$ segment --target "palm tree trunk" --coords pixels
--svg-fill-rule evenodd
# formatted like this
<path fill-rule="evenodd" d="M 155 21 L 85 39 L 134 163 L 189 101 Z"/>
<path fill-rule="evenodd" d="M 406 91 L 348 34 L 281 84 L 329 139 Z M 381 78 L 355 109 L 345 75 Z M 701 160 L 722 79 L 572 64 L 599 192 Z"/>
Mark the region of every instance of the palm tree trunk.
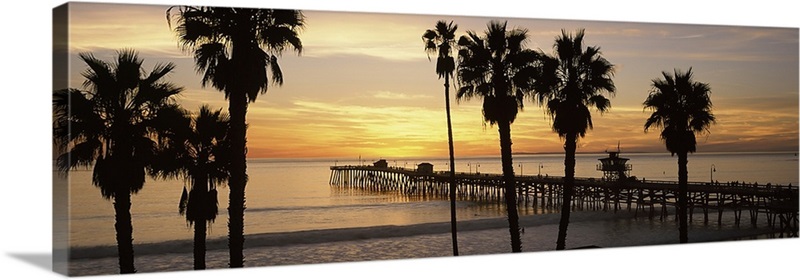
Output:
<path fill-rule="evenodd" d="M 122 274 L 135 273 L 136 271 L 134 265 L 134 254 L 132 242 L 132 222 L 130 210 L 131 206 L 131 193 L 126 190 L 117 192 L 114 197 L 115 221 L 116 236 L 118 248 L 120 273 Z"/>
<path fill-rule="evenodd" d="M 557 240 L 557 245 L 556 250 L 564 250 L 566 246 L 565 242 L 567 233 L 571 209 L 572 198 L 574 190 L 575 158 L 577 134 L 575 133 L 567 133 L 564 147 L 565 151 L 565 158 L 564 162 L 565 168 L 565 174 L 561 215 Z"/>
<path fill-rule="evenodd" d="M 205 259 L 206 255 L 206 243 L 207 221 L 202 220 L 195 221 L 194 238 L 194 270 L 202 270 L 206 269 Z"/>
<path fill-rule="evenodd" d="M 229 202 L 229 245 L 230 259 L 229 266 L 232 268 L 243 267 L 244 259 L 243 253 L 244 233 L 245 188 L 247 180 L 246 169 L 246 121 L 245 119 L 248 105 L 246 95 L 243 93 L 231 93 L 229 97 L 230 101 L 229 109 L 231 125 L 230 129 L 232 153 L 231 156 L 229 187 L 230 187 Z"/>
<path fill-rule="evenodd" d="M 452 129 L 450 108 L 449 89 L 449 75 L 445 75 L 445 85 L 444 83 L 445 91 L 446 111 L 447 119 L 448 139 L 449 149 L 450 171 L 450 188 L 449 192 L 450 204 L 451 226 L 453 253 L 454 256 L 458 256 L 457 228 L 456 215 L 456 184 L 455 173 L 454 150 L 453 136 Z"/>
<path fill-rule="evenodd" d="M 680 243 L 688 243 L 688 226 L 687 207 L 688 171 L 687 167 L 688 163 L 688 159 L 687 152 L 679 152 L 678 155 L 679 181 L 678 192 L 678 209 L 679 227 Z"/>
<path fill-rule="evenodd" d="M 510 130 L 510 123 L 506 121 L 498 121 L 498 128 L 500 137 L 501 155 L 505 196 L 511 241 L 512 252 L 521 252 L 521 240 L 519 224 L 519 218 L 516 205 L 515 181 L 512 157 L 512 144 Z"/>
<path fill-rule="evenodd" d="M 208 206 L 209 197 L 208 188 L 208 178 L 201 172 L 193 178 L 194 180 L 189 201 L 189 202 L 194 210 L 192 213 L 186 213 L 188 219 L 194 222 L 194 247 L 193 245 L 194 267 L 195 270 L 202 270 L 206 268 L 205 259 L 206 255 L 206 234 L 207 230 L 206 209 L 203 209 Z M 206 158 L 208 157 L 202 154 L 200 158 Z M 202 209 L 198 209 L 198 205 Z M 200 211 L 199 213 L 195 211 Z"/>

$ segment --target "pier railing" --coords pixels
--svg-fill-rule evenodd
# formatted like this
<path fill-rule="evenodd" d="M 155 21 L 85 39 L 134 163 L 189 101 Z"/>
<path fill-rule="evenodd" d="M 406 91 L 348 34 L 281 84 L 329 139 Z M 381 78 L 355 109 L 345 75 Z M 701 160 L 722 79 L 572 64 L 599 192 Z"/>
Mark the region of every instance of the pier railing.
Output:
<path fill-rule="evenodd" d="M 688 204 L 690 216 L 696 211 L 703 211 L 704 221 L 708 222 L 710 212 L 717 210 L 718 223 L 722 223 L 723 212 L 733 211 L 737 226 L 741 220 L 743 211 L 750 214 L 750 221 L 754 226 L 761 215 L 765 216 L 769 225 L 778 228 L 790 236 L 798 236 L 798 187 L 781 185 L 698 182 L 688 182 Z M 652 217 L 658 216 L 662 219 L 671 213 L 676 213 L 678 182 L 628 179 L 616 181 L 608 181 L 598 178 L 576 177 L 572 209 L 615 211 L 624 209 Z M 339 187 L 381 192 L 395 192 L 407 195 L 448 197 L 450 173 L 446 171 L 430 172 L 421 172 L 414 169 L 395 167 L 349 166 L 331 166 L 330 185 Z M 528 206 L 559 209 L 562 199 L 564 177 L 556 176 L 526 175 L 515 177 L 517 202 Z M 456 172 L 456 196 L 462 200 L 501 202 L 505 200 L 503 174 Z"/>

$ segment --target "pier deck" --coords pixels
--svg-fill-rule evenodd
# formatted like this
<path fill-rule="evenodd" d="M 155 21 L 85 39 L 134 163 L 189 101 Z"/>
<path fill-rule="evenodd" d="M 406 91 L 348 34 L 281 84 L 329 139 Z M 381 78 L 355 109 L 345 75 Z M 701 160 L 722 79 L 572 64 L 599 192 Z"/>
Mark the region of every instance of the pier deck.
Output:
<path fill-rule="evenodd" d="M 744 213 L 749 213 L 750 223 L 756 226 L 759 216 L 765 216 L 769 225 L 780 230 L 782 236 L 798 237 L 798 187 L 767 184 L 761 185 L 735 185 L 704 182 L 688 182 L 688 210 L 691 217 L 697 211 L 702 211 L 705 223 L 709 221 L 709 215 L 716 211 L 718 223 L 722 222 L 723 211 L 734 212 L 735 222 L 738 226 Z M 576 177 L 572 209 L 580 210 L 616 211 L 626 209 L 653 218 L 657 216 L 663 219 L 677 207 L 678 182 L 668 181 L 633 180 L 607 181 L 602 179 Z M 447 197 L 449 193 L 449 172 L 421 172 L 411 169 L 393 167 L 355 166 L 330 166 L 331 173 L 329 183 L 333 186 L 381 192 L 394 192 L 410 195 Z M 535 176 L 515 176 L 518 205 L 559 209 L 563 188 L 563 177 L 533 175 Z M 459 200 L 504 202 L 503 180 L 502 174 L 472 173 L 456 173 L 456 195 Z"/>

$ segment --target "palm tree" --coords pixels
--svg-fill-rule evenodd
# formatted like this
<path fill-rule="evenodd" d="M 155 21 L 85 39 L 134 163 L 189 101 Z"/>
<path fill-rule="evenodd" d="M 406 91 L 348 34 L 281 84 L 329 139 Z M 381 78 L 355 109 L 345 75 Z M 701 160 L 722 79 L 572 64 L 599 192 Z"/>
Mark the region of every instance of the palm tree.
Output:
<path fill-rule="evenodd" d="M 678 154 L 678 175 L 679 179 L 678 198 L 679 236 L 680 243 L 688 243 L 687 201 L 688 175 L 687 165 L 688 161 L 688 153 L 696 152 L 696 133 L 705 133 L 715 121 L 715 117 L 711 112 L 712 104 L 710 97 L 710 88 L 708 84 L 694 81 L 691 68 L 685 72 L 674 69 L 674 75 L 662 71 L 663 79 L 653 79 L 651 91 L 643 104 L 645 108 L 653 111 L 651 115 L 646 121 L 644 128 L 646 133 L 652 126 L 661 128 L 660 139 L 665 142 L 667 150 L 673 155 Z"/>
<path fill-rule="evenodd" d="M 454 256 L 458 256 L 457 232 L 456 213 L 456 186 L 455 173 L 454 150 L 450 108 L 449 87 L 449 78 L 452 76 L 455 69 L 455 63 L 454 59 L 451 55 L 451 50 L 455 42 L 455 33 L 458 27 L 451 21 L 449 24 L 444 21 L 438 21 L 434 29 L 428 29 L 422 36 L 425 43 L 425 50 L 428 54 L 429 61 L 431 53 L 437 55 L 436 72 L 440 78 L 444 78 L 445 97 L 448 137 L 450 168 L 450 198 L 451 230 L 452 235 L 453 251 Z"/>
<path fill-rule="evenodd" d="M 113 201 L 115 213 L 115 226 L 120 268 L 120 273 L 135 273 L 132 238 L 133 230 L 131 220 L 131 195 L 141 190 L 145 181 L 145 170 L 151 164 L 156 144 L 152 139 L 156 132 L 153 119 L 174 107 L 173 96 L 181 92 L 182 88 L 162 80 L 176 67 L 171 63 L 156 65 L 150 73 L 145 73 L 142 68 L 142 61 L 134 50 L 117 51 L 116 61 L 106 62 L 98 59 L 90 53 L 81 53 L 80 57 L 89 68 L 82 74 L 86 79 L 83 84 L 84 90 L 69 88 L 55 91 L 53 95 L 54 116 L 53 133 L 57 146 L 66 148 L 57 158 L 57 166 L 64 174 L 73 168 L 93 166 L 92 184 L 100 188 L 102 197 Z"/>
<path fill-rule="evenodd" d="M 298 10 L 288 10 L 180 6 L 175 17 L 177 24 L 175 30 L 184 49 L 193 53 L 198 72 L 203 74 L 202 83 L 203 87 L 209 84 L 222 92 L 229 101 L 231 158 L 230 166 L 229 223 L 229 233 L 230 267 L 243 267 L 245 189 L 247 181 L 246 164 L 246 114 L 249 102 L 254 102 L 260 93 L 266 93 L 270 84 L 283 85 L 283 75 L 277 59 L 285 49 L 290 48 L 300 54 L 303 46 L 297 33 L 304 27 L 304 15 Z M 166 17 L 170 19 L 170 13 L 173 8 L 169 8 Z"/>
<path fill-rule="evenodd" d="M 491 21 L 483 38 L 470 30 L 458 40 L 459 50 L 458 80 L 460 87 L 456 96 L 457 100 L 477 98 L 483 99 L 483 116 L 485 121 L 498 126 L 500 142 L 505 198 L 511 238 L 512 252 L 521 252 L 519 220 L 516 205 L 515 180 L 513 166 L 511 145 L 512 145 L 510 128 L 518 113 L 523 107 L 523 97 L 531 91 L 533 79 L 536 72 L 538 56 L 534 51 L 525 48 L 527 37 L 527 29 L 506 30 L 507 22 Z"/>
<path fill-rule="evenodd" d="M 164 115 L 158 123 L 166 125 L 160 138 L 161 149 L 158 154 L 159 160 L 155 161 L 152 171 L 154 176 L 165 178 L 182 176 L 191 186 L 188 194 L 185 186 L 179 205 L 179 214 L 184 215 L 190 226 L 194 224 L 194 270 L 206 269 L 205 260 L 207 226 L 214 222 L 218 213 L 218 202 L 216 185 L 224 182 L 229 178 L 228 163 L 230 154 L 229 143 L 226 138 L 229 125 L 229 117 L 220 110 L 212 111 L 206 104 L 200 108 L 198 115 L 193 118 L 186 112 L 182 110 L 174 110 L 178 114 L 170 115 Z"/>
<path fill-rule="evenodd" d="M 552 119 L 552 129 L 562 138 L 566 140 L 564 145 L 565 153 L 565 174 L 562 207 L 556 250 L 565 250 L 565 242 L 571 207 L 572 195 L 574 191 L 575 157 L 577 142 L 579 137 L 585 137 L 586 131 L 593 128 L 592 118 L 589 107 L 594 107 L 602 113 L 610 109 L 610 101 L 602 93 L 614 94 L 616 88 L 611 78 L 614 72 L 613 65 L 600 55 L 599 47 L 583 47 L 584 30 L 580 30 L 573 36 L 562 30 L 562 35 L 556 38 L 553 56 L 542 54 L 542 71 L 536 82 L 537 97 L 540 105 L 546 104 L 548 114 Z"/>

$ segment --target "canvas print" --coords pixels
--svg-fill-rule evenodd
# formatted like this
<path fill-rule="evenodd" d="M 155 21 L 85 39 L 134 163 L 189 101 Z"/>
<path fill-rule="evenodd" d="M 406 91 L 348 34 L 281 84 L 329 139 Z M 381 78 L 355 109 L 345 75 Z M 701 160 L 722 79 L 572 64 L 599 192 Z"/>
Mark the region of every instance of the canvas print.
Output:
<path fill-rule="evenodd" d="M 72 276 L 466 256 L 695 243 L 798 237 L 798 28 L 782 28 L 397 14 L 274 9 L 268 7 L 174 6 L 74 2 L 53 9 L 53 114 L 54 270 Z"/>

